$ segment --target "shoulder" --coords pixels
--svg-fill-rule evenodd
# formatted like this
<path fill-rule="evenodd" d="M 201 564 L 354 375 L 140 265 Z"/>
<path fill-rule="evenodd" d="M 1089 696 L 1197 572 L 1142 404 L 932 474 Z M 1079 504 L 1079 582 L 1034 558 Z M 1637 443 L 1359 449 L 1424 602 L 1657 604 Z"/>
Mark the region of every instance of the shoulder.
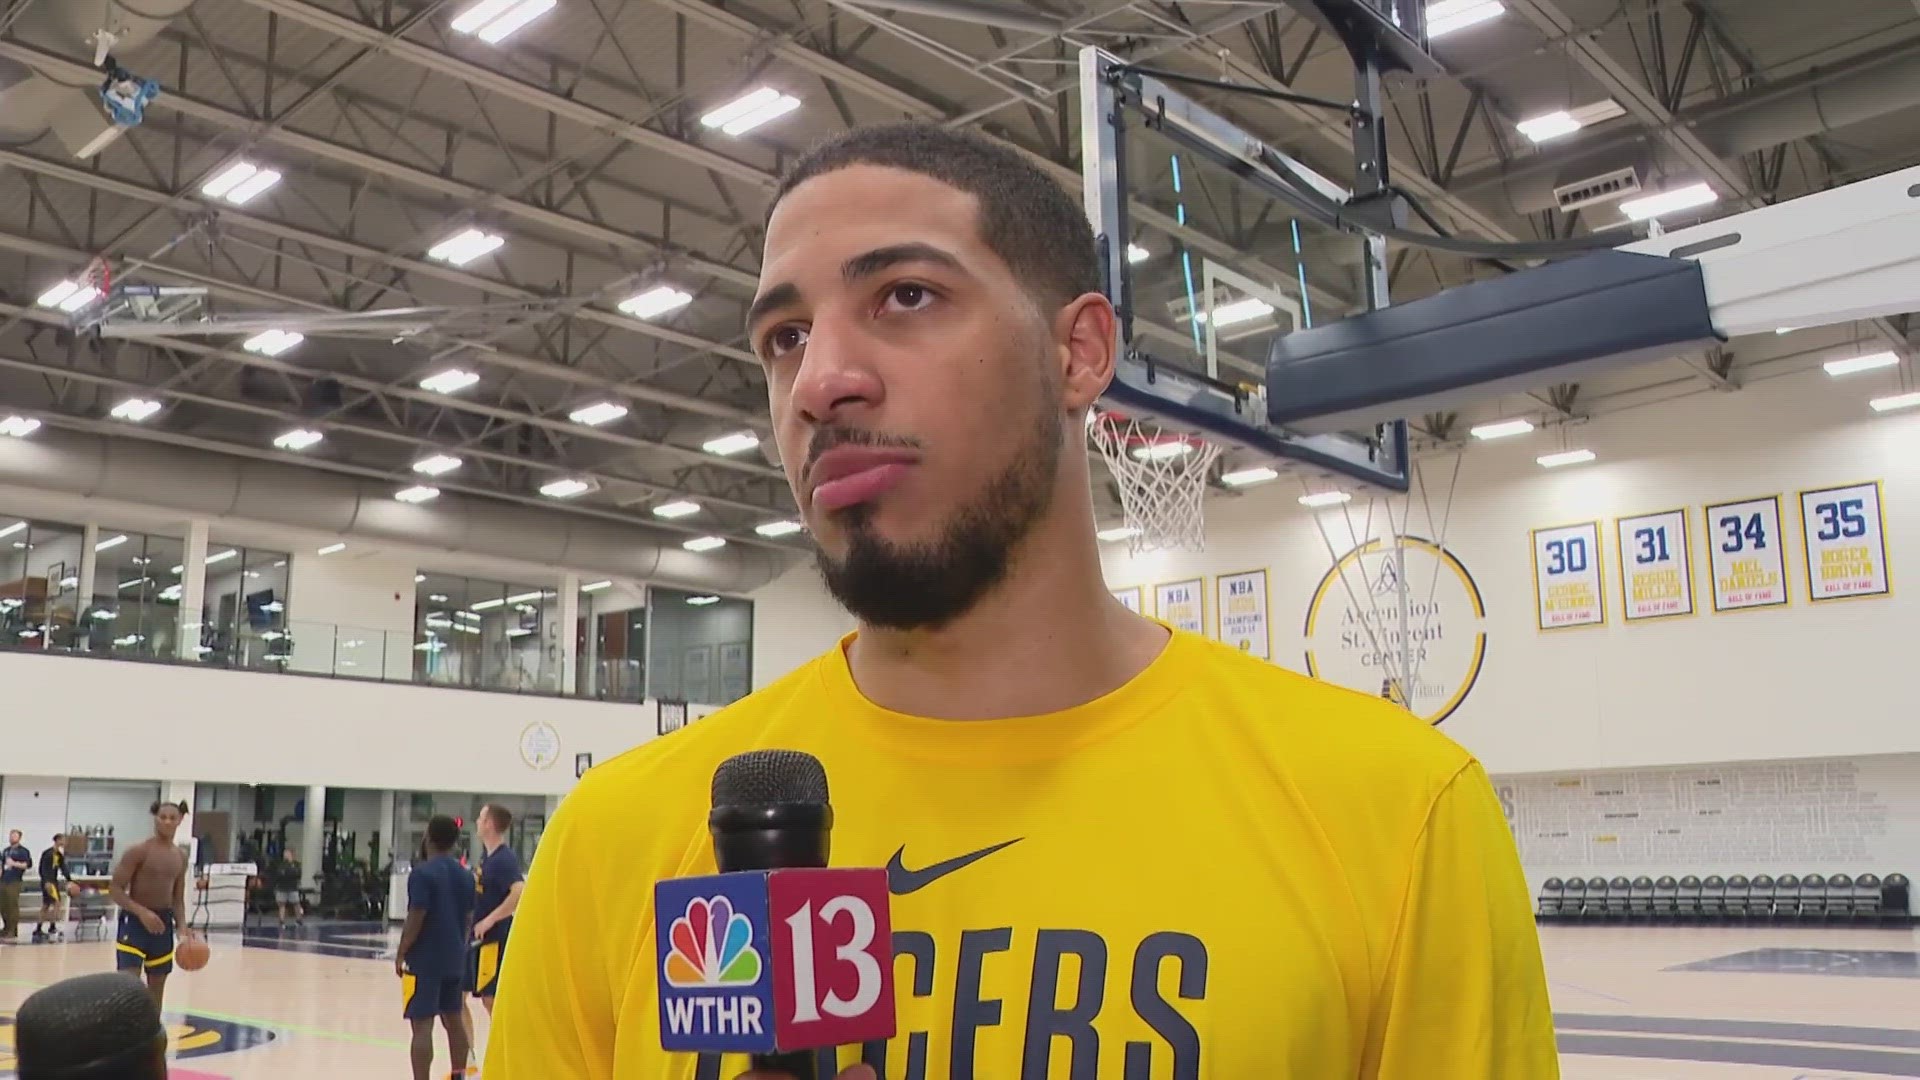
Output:
<path fill-rule="evenodd" d="M 1209 706 L 1216 715 L 1238 718 L 1237 733 L 1311 803 L 1331 801 L 1344 806 L 1371 801 L 1422 820 L 1428 807 L 1474 759 L 1469 752 L 1430 723 L 1392 701 L 1313 678 L 1202 638 L 1193 652 L 1198 670 L 1187 674 L 1197 692 L 1216 698 Z"/>

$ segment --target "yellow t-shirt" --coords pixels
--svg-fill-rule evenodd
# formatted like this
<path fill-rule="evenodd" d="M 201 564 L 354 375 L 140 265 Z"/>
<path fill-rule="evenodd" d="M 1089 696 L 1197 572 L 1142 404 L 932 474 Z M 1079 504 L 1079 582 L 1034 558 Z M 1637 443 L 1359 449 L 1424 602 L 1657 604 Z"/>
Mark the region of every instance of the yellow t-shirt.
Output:
<path fill-rule="evenodd" d="M 834 808 L 833 865 L 890 867 L 899 1035 L 883 1049 L 886 1080 L 1106 1080 L 1332 1080 L 1551 1080 L 1559 1074 L 1541 958 L 1515 846 L 1484 771 L 1460 746 L 1388 702 L 1308 679 L 1187 633 L 1179 633 L 1136 679 L 1098 700 L 1052 715 L 985 721 L 932 720 L 882 710 L 858 692 L 842 646 L 726 710 L 593 769 L 555 814 L 539 846 L 518 913 L 484 1065 L 489 1080 L 719 1080 L 745 1071 L 745 1059 L 707 1060 L 660 1051 L 652 886 L 657 879 L 715 872 L 706 822 L 714 767 L 744 749 L 806 749 L 826 765 Z M 846 1047 L 840 1064 L 859 1062 L 863 1048 Z"/>

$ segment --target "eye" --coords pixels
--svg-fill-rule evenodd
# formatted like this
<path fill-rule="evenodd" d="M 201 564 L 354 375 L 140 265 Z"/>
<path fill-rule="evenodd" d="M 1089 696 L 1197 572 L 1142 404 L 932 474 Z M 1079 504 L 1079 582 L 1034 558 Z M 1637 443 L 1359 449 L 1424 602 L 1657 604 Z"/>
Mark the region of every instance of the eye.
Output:
<path fill-rule="evenodd" d="M 775 328 L 768 333 L 763 340 L 763 352 L 769 359 L 779 357 L 805 344 L 809 335 L 805 328 L 795 325 L 783 325 Z"/>
<path fill-rule="evenodd" d="M 889 310 L 901 310 L 910 311 L 922 309 L 932 301 L 934 294 L 927 286 L 912 282 L 902 282 L 889 287 L 886 296 L 886 305 Z"/>

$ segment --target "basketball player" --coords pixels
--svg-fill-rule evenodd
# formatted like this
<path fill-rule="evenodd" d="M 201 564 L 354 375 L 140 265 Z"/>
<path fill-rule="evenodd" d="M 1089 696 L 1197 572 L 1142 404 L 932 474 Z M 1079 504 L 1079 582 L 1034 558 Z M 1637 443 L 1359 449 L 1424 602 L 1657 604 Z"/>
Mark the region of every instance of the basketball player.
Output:
<path fill-rule="evenodd" d="M 139 978 L 144 973 L 147 989 L 157 1007 L 164 1007 L 165 986 L 173 967 L 176 932 L 182 940 L 193 940 L 195 931 L 179 922 L 185 911 L 185 885 L 189 867 L 187 855 L 175 843 L 175 833 L 188 812 L 187 804 L 158 801 L 149 806 L 155 825 L 154 835 L 130 848 L 115 867 L 110 884 L 110 896 L 120 910 L 116 943 L 117 969 Z"/>
<path fill-rule="evenodd" d="M 900 1032 L 888 1046 L 840 1048 L 845 1077 L 936 1078 L 1103 1077 L 1552 1080 L 1558 1069 L 1542 963 L 1518 856 L 1488 778 L 1467 751 L 1391 702 L 1312 680 L 1129 611 L 1106 591 L 1096 544 L 1083 421 L 1115 372 L 1115 325 L 1086 219 L 1074 198 L 1006 146 L 932 124 L 856 129 L 801 157 L 775 196 L 747 337 L 764 367 L 779 452 L 828 588 L 859 626 L 826 654 L 718 714 L 592 770 L 551 819 L 529 877 L 491 1036 L 489 1080 L 625 1075 L 720 1080 L 748 1064 L 660 1052 L 652 881 L 713 871 L 706 793 L 715 766 L 740 750 L 787 746 L 817 755 L 832 779 L 834 865 L 888 867 Z"/>
<path fill-rule="evenodd" d="M 430 1080 L 434 1023 L 437 1018 L 446 1032 L 454 1076 L 466 1072 L 471 1038 L 464 1016 L 468 948 L 476 891 L 473 875 L 451 855 L 460 833 L 453 818 L 438 814 L 428 822 L 425 844 L 427 859 L 413 869 L 408 878 L 408 913 L 396 953 L 395 970 L 402 980 L 404 1014 L 412 1030 L 411 1061 L 414 1080 Z"/>
<path fill-rule="evenodd" d="M 500 974 L 503 967 L 509 936 L 524 887 L 524 877 L 519 857 L 505 841 L 513 819 L 510 811 L 496 804 L 488 804 L 481 809 L 477 821 L 477 832 L 482 843 L 484 855 L 476 878 L 478 891 L 473 936 L 476 944 L 470 989 L 492 1016 Z"/>
<path fill-rule="evenodd" d="M 38 868 L 41 883 L 42 907 L 33 937 L 34 941 L 64 941 L 63 925 L 66 918 L 66 899 L 76 889 L 64 852 L 64 834 L 55 834 L 49 847 L 43 851 L 39 859 Z M 64 888 L 59 884 L 62 877 L 66 878 Z"/>

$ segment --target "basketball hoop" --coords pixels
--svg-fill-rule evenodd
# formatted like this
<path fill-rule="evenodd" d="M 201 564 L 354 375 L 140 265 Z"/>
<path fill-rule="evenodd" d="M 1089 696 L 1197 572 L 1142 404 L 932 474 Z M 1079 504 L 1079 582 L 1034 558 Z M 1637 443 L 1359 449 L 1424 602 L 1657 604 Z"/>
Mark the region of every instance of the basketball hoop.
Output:
<path fill-rule="evenodd" d="M 1168 429 L 1153 421 L 1132 418 L 1114 411 L 1090 412 L 1087 431 L 1119 488 L 1125 525 L 1133 531 L 1128 538 L 1132 553 L 1172 549 L 1205 550 L 1203 503 L 1208 475 L 1222 448 L 1201 438 Z"/>
<path fill-rule="evenodd" d="M 88 306 L 109 298 L 112 285 L 112 264 L 106 257 L 96 257 L 91 261 L 77 279 L 83 290 L 90 287 L 97 299 L 89 302 Z"/>

